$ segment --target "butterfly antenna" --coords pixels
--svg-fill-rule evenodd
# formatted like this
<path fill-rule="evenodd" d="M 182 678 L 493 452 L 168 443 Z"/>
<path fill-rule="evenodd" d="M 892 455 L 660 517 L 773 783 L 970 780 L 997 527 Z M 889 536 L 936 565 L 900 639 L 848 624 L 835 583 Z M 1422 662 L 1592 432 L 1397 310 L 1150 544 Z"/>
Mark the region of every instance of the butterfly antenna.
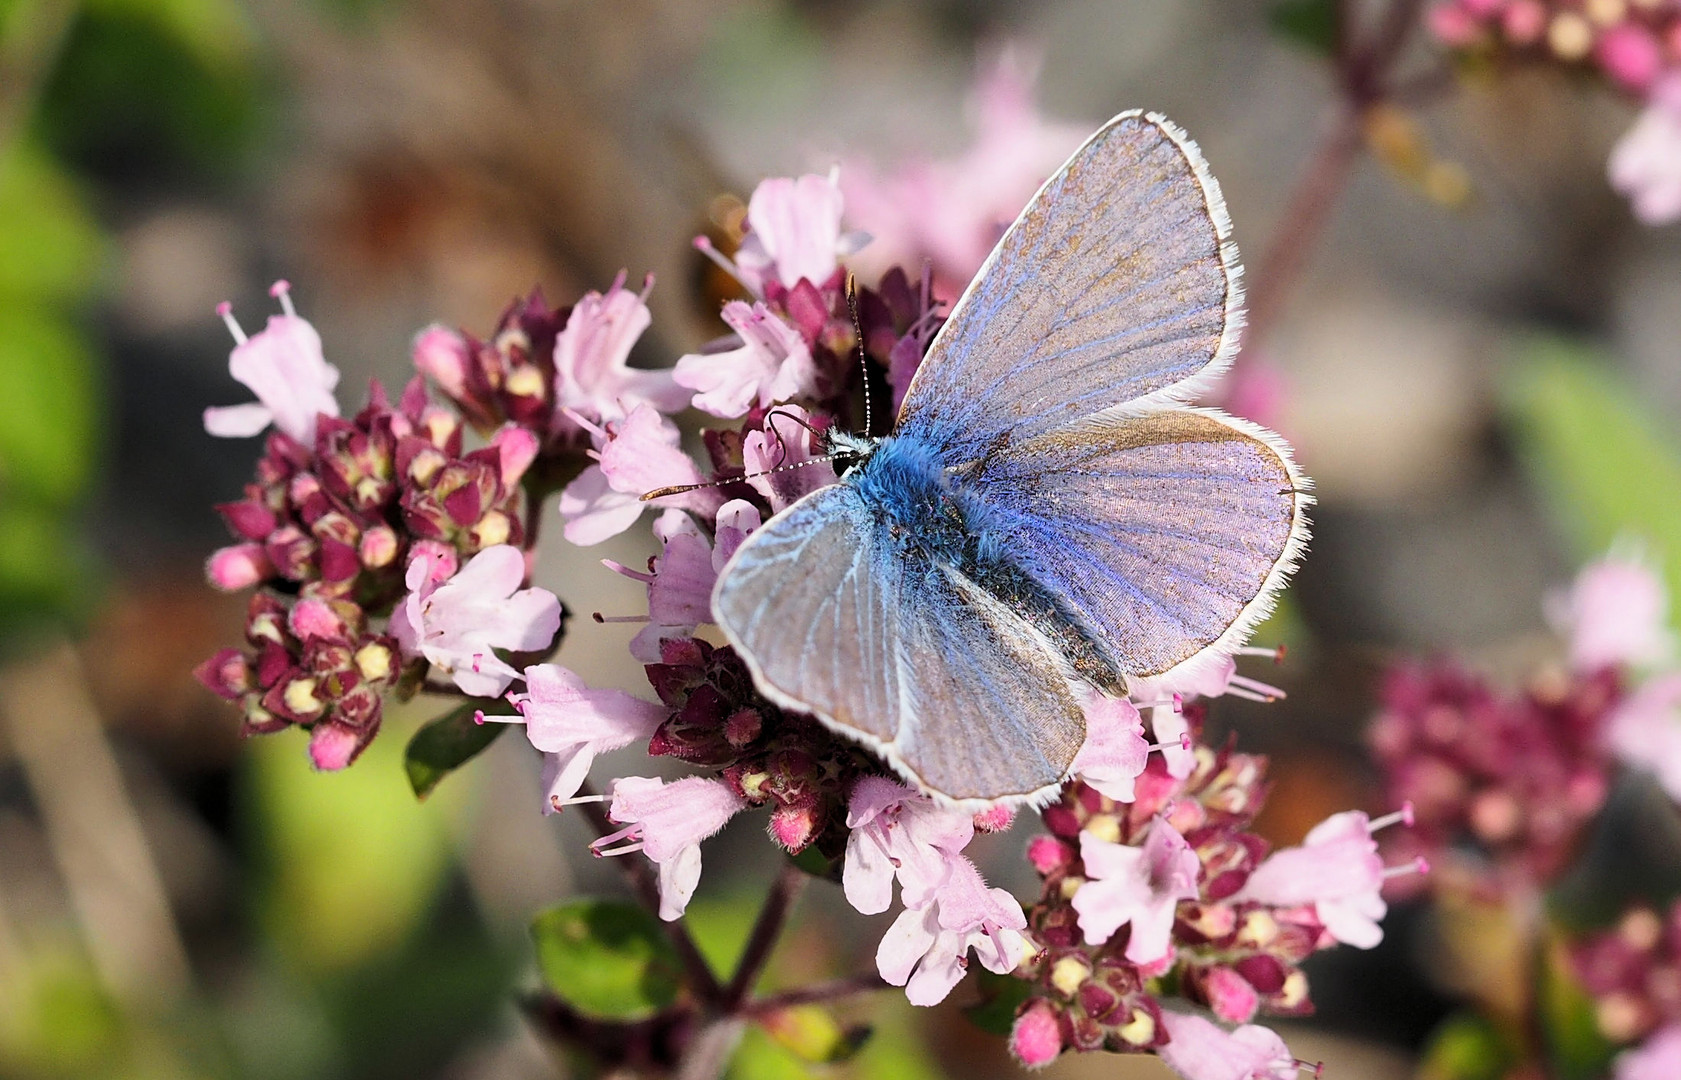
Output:
<path fill-rule="evenodd" d="M 869 437 L 873 431 L 873 417 L 867 356 L 858 305 L 856 280 L 852 272 L 848 271 L 846 279 L 846 297 L 856 336 L 862 379 L 865 415 L 863 434 Z"/>
<path fill-rule="evenodd" d="M 645 493 L 638 498 L 644 502 L 662 497 L 754 479 L 832 461 L 836 455 L 828 454 L 799 462 L 778 465 L 768 470 L 694 484 L 668 486 Z M 820 436 L 821 432 L 809 423 L 793 413 L 777 408 L 769 411 L 764 417 L 769 429 L 777 438 L 779 458 L 785 458 L 787 453 L 786 441 L 775 422 L 778 418 L 792 421 L 814 436 Z"/>

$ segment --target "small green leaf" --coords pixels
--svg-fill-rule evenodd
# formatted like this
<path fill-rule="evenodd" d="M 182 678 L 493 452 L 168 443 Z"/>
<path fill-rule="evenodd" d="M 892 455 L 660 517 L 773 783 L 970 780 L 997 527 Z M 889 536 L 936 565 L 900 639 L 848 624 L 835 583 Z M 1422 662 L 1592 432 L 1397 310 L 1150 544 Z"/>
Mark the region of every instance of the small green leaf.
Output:
<path fill-rule="evenodd" d="M 1488 1019 L 1471 1013 L 1460 1013 L 1444 1021 L 1432 1034 L 1426 1046 L 1418 1073 L 1418 1080 L 1500 1080 L 1517 1061 L 1517 1054 L 1509 1039 Z"/>
<path fill-rule="evenodd" d="M 1665 570 L 1672 596 L 1681 593 L 1681 442 L 1605 361 L 1581 345 L 1557 339 L 1541 339 L 1525 347 L 1505 383 L 1506 407 L 1522 460 L 1542 490 L 1561 530 L 1574 542 L 1582 559 L 1599 555 L 1618 537 L 1631 534 L 1651 545 L 1651 554 Z"/>
<path fill-rule="evenodd" d="M 483 751 L 501 735 L 508 725 L 500 722 L 476 723 L 475 714 L 483 705 L 487 715 L 509 715 L 498 708 L 498 702 L 473 700 L 423 725 L 408 742 L 405 758 L 405 770 L 416 797 L 424 800 L 444 777 Z"/>
<path fill-rule="evenodd" d="M 1269 22 L 1275 33 L 1308 50 L 1326 57 L 1334 55 L 1337 42 L 1338 0 L 1279 0 L 1269 11 Z"/>
<path fill-rule="evenodd" d="M 548 988 L 581 1013 L 606 1020 L 630 1021 L 650 1017 L 675 1001 L 680 986 L 681 966 L 656 917 L 639 906 L 616 901 L 580 899 L 553 907 L 534 918 L 531 928 L 539 967 Z"/>
<path fill-rule="evenodd" d="M 1007 1036 L 1012 1028 L 1018 1006 L 1030 996 L 1031 984 L 1007 974 L 997 974 L 983 969 L 973 973 L 982 999 L 963 1010 L 966 1017 L 980 1029 L 994 1035 Z"/>

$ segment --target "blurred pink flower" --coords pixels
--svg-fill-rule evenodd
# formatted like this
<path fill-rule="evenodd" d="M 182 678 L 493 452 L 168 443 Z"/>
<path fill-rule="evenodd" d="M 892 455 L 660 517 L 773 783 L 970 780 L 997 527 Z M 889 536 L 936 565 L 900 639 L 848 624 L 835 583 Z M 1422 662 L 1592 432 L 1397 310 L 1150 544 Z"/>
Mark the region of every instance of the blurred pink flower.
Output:
<path fill-rule="evenodd" d="M 600 464 L 589 466 L 562 491 L 558 510 L 566 522 L 563 535 L 572 543 L 588 547 L 627 530 L 652 503 L 642 502 L 641 495 L 663 487 L 701 483 L 704 479 L 695 463 L 680 449 L 680 433 L 674 424 L 648 404 L 638 405 L 624 420 L 597 427 L 585 420 L 597 447 L 592 452 Z M 725 500 L 713 487 L 656 499 L 660 506 L 678 506 L 710 517 Z"/>
<path fill-rule="evenodd" d="M 1614 1080 L 1674 1080 L 1681 1075 L 1681 1024 L 1671 1024 L 1654 1034 L 1638 1047 L 1619 1054 L 1614 1062 Z"/>
<path fill-rule="evenodd" d="M 545 664 L 524 669 L 526 692 L 508 695 L 522 718 L 528 740 L 544 755 L 545 814 L 555 812 L 578 792 L 596 756 L 648 738 L 670 712 L 661 705 L 645 702 L 621 690 L 590 690 L 579 676 L 561 665 Z M 516 720 L 480 714 L 480 721 Z"/>
<path fill-rule="evenodd" d="M 225 302 L 218 309 L 237 342 L 228 359 L 231 376 L 254 392 L 259 402 L 235 406 L 207 408 L 203 417 L 206 431 L 218 437 L 253 437 L 271 425 L 306 446 L 313 446 L 317 415 L 339 416 L 339 408 L 333 393 L 340 377 L 337 369 L 325 361 L 320 337 L 311 324 L 297 316 L 289 296 L 289 284 L 282 280 L 273 286 L 270 293 L 280 301 L 284 314 L 270 317 L 264 331 L 247 338 Z"/>
<path fill-rule="evenodd" d="M 817 372 L 810 350 L 800 332 L 768 309 L 763 302 L 732 301 L 725 304 L 721 316 L 743 342 L 739 348 L 723 352 L 688 354 L 679 358 L 671 375 L 678 385 L 695 391 L 693 407 L 719 417 L 734 418 L 746 414 L 755 404 L 765 406 L 814 394 Z"/>
<path fill-rule="evenodd" d="M 893 265 L 915 267 L 930 259 L 941 294 L 952 299 L 968 284 L 999 238 L 1045 180 L 1090 134 L 1085 126 L 1049 123 L 1040 115 L 1033 99 L 1040 60 L 1029 49 L 1008 47 L 984 63 L 970 96 L 969 113 L 975 140 L 964 154 L 949 160 L 910 160 L 885 175 L 863 161 L 848 162 L 840 172 L 850 220 L 871 234 L 872 242 L 859 265 L 879 272 Z"/>
<path fill-rule="evenodd" d="M 1624 764 L 1653 773 L 1671 799 L 1681 803 L 1681 673 L 1667 673 L 1648 680 L 1617 704 L 1608 721 L 1607 740 L 1611 749 Z"/>
<path fill-rule="evenodd" d="M 667 784 L 656 778 L 626 777 L 614 781 L 608 817 L 627 828 L 593 841 L 591 851 L 598 856 L 626 854 L 640 850 L 659 867 L 660 917 L 668 922 L 681 917 L 698 883 L 701 872 L 700 843 L 717 832 L 747 804 L 723 781 L 690 776 Z M 612 847 L 625 840 L 624 847 Z"/>
<path fill-rule="evenodd" d="M 762 181 L 750 197 L 747 214 L 748 232 L 734 259 L 744 283 L 758 296 L 764 296 L 764 281 L 774 279 L 790 289 L 803 279 L 818 287 L 824 286 L 839 268 L 839 257 L 862 246 L 867 237 L 843 236 L 841 226 L 844 198 L 833 171 L 828 175 L 807 174 L 797 178 L 773 178 Z"/>
<path fill-rule="evenodd" d="M 1251 900 L 1278 907 L 1314 906 L 1318 919 L 1336 940 L 1365 950 L 1376 946 L 1384 937 L 1380 922 L 1388 909 L 1380 893 L 1387 873 L 1371 834 L 1389 824 L 1410 819 L 1410 810 L 1373 821 L 1360 810 L 1335 814 L 1309 831 L 1302 846 L 1276 851 L 1257 866 L 1233 900 Z"/>
<path fill-rule="evenodd" d="M 1681 70 L 1675 70 L 1657 79 L 1653 85 L 1649 103 L 1635 123 L 1614 147 L 1608 162 L 1608 174 L 1612 187 L 1630 199 L 1636 217 L 1648 225 L 1662 225 L 1681 220 Z"/>
<path fill-rule="evenodd" d="M 1667 624 L 1668 599 L 1665 584 L 1655 569 L 1634 554 L 1614 552 L 1583 567 L 1568 591 L 1547 597 L 1548 619 L 1568 638 L 1571 666 L 1587 673 L 1606 666 L 1646 666 L 1668 660 L 1675 646 Z"/>
<path fill-rule="evenodd" d="M 1103 840 L 1083 830 L 1080 834 L 1080 850 L 1087 878 L 1071 899 L 1087 944 L 1102 945 L 1123 925 L 1132 925 L 1125 957 L 1140 966 L 1154 964 L 1173 953 L 1171 933 L 1179 901 L 1197 899 L 1200 860 L 1177 830 L 1163 818 L 1156 818 L 1140 847 Z"/>
<path fill-rule="evenodd" d="M 1162 1022 L 1171 1039 L 1156 1050 L 1162 1060 L 1185 1080 L 1296 1080 L 1301 1066 L 1281 1038 L 1270 1029 L 1256 1025 L 1246 1025 L 1229 1032 L 1201 1016 L 1162 1010 Z"/>
<path fill-rule="evenodd" d="M 497 545 L 480 552 L 444 583 L 434 584 L 434 559 L 424 556 L 410 560 L 405 581 L 410 591 L 391 616 L 390 630 L 407 658 L 422 656 L 441 671 L 450 675 L 461 690 L 473 697 L 493 697 L 502 693 L 520 673 L 493 653 L 496 647 L 521 652 L 546 648 L 560 628 L 560 602 L 551 592 L 538 588 L 519 589 L 527 572 L 524 554 L 512 545 Z"/>
<path fill-rule="evenodd" d="M 1125 803 L 1133 801 L 1136 778 L 1142 773 L 1148 760 L 1149 746 L 1143 736 L 1143 725 L 1139 711 L 1130 701 L 1099 695 L 1085 705 L 1086 740 L 1072 762 L 1071 772 L 1108 798 Z"/>

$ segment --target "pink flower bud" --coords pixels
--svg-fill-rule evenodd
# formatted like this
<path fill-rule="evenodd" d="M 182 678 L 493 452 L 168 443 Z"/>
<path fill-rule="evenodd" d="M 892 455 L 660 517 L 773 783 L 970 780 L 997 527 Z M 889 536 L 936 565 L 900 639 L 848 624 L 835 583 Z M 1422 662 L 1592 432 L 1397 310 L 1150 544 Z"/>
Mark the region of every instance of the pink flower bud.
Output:
<path fill-rule="evenodd" d="M 213 586 L 222 591 L 235 591 L 256 585 L 275 574 L 275 567 L 261 544 L 246 543 L 220 549 L 211 555 L 206 566 L 207 578 Z"/>
<path fill-rule="evenodd" d="M 779 845 L 792 852 L 803 850 L 815 836 L 818 824 L 815 805 L 778 806 L 771 814 L 768 828 L 772 839 Z"/>
<path fill-rule="evenodd" d="M 236 701 L 254 686 L 247 658 L 237 650 L 229 648 L 221 650 L 194 669 L 194 676 L 207 688 L 228 701 Z"/>
<path fill-rule="evenodd" d="M 1048 1065 L 1059 1056 L 1063 1048 L 1061 1027 L 1055 1008 L 1042 998 L 1035 998 L 1016 1020 L 1009 1037 L 1009 1047 L 1012 1054 L 1024 1068 L 1036 1069 Z"/>
<path fill-rule="evenodd" d="M 365 744 L 363 737 L 349 727 L 334 723 L 324 723 L 312 729 L 309 750 L 311 761 L 318 771 L 338 771 L 352 763 Z"/>
<path fill-rule="evenodd" d="M 1225 967 L 1216 967 L 1209 971 L 1203 982 L 1203 990 L 1207 997 L 1210 1008 L 1220 1019 L 1235 1023 L 1245 1023 L 1254 1017 L 1259 1004 L 1259 997 L 1254 987 L 1237 972 Z"/>
<path fill-rule="evenodd" d="M 1531 45 L 1540 39 L 1546 28 L 1546 11 L 1540 0 L 1512 0 L 1503 15 L 1503 27 L 1506 37 L 1512 44 L 1520 46 Z"/>
<path fill-rule="evenodd" d="M 373 527 L 364 533 L 358 546 L 358 557 L 362 565 L 370 569 L 380 569 L 390 565 L 395 561 L 399 550 L 399 541 L 394 530 L 390 526 L 381 524 Z"/>
<path fill-rule="evenodd" d="M 471 359 L 466 340 L 457 332 L 437 323 L 422 330 L 416 337 L 413 344 L 413 362 L 418 371 L 434 380 L 446 395 L 454 399 L 467 397 L 467 380 Z"/>
<path fill-rule="evenodd" d="M 974 826 L 977 832 L 998 832 L 1008 830 L 1013 822 L 1015 814 L 1014 808 L 1000 805 L 974 815 Z"/>
<path fill-rule="evenodd" d="M 291 632 L 300 640 L 319 639 L 330 641 L 345 641 L 349 639 L 349 629 L 346 621 L 330 602 L 318 599 L 302 599 L 292 609 L 289 621 Z"/>
<path fill-rule="evenodd" d="M 247 500 L 220 504 L 216 508 L 233 531 L 247 540 L 258 541 L 264 540 L 279 525 L 275 515 L 265 506 L 255 501 Z"/>
<path fill-rule="evenodd" d="M 1040 834 L 1030 840 L 1027 850 L 1027 857 L 1030 863 L 1039 874 L 1048 875 L 1064 867 L 1071 861 L 1073 853 L 1065 843 L 1050 835 Z"/>
<path fill-rule="evenodd" d="M 500 430 L 489 444 L 497 451 L 502 482 L 505 488 L 512 491 L 535 459 L 540 448 L 536 435 L 526 428 L 509 426 Z"/>

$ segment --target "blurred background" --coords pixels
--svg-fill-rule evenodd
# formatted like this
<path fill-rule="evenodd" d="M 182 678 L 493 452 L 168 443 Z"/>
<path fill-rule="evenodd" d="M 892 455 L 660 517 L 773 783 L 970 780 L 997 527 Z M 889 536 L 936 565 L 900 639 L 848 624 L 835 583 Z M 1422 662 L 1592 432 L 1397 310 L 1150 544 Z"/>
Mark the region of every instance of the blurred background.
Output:
<path fill-rule="evenodd" d="M 401 772 L 403 734 L 430 717 L 425 701 L 395 715 L 356 769 L 313 776 L 298 733 L 242 743 L 234 710 L 192 681 L 192 666 L 240 635 L 245 601 L 206 586 L 202 560 L 227 539 L 211 504 L 237 497 L 261 446 L 207 437 L 200 412 L 248 396 L 227 375 L 222 299 L 253 329 L 271 309 L 267 285 L 285 276 L 356 401 L 367 378 L 405 382 L 412 334 L 434 320 L 486 334 L 507 302 L 538 284 L 555 303 L 652 271 L 654 324 L 636 359 L 661 366 L 722 331 L 692 240 L 763 176 L 958 154 L 972 139 L 966 100 L 985 59 L 1010 44 L 1039 61 L 1038 98 L 1047 118 L 1087 130 L 1124 107 L 1161 109 L 1198 138 L 1222 183 L 1252 271 L 1337 106 L 1325 63 L 1278 30 L 1265 4 L 1235 0 L 618 0 L 0 0 L 0 1075 L 23 1077 L 479 1078 L 560 1076 L 567 1067 L 527 1030 L 514 999 L 537 983 L 526 927 L 533 912 L 569 893 L 618 891 L 620 882 L 586 857 L 578 821 L 540 817 L 535 755 L 511 738 L 417 804 Z M 1435 106 L 1406 114 L 1403 152 L 1364 154 L 1255 353 L 1275 379 L 1270 420 L 1293 441 L 1320 494 L 1313 550 L 1266 642 L 1289 641 L 1285 703 L 1215 702 L 1212 722 L 1275 760 L 1268 834 L 1286 844 L 1331 811 L 1378 801 L 1362 742 L 1379 670 L 1398 654 L 1452 651 L 1512 672 L 1548 648 L 1541 597 L 1625 529 L 1681 550 L 1674 421 L 1681 412 L 1681 230 L 1641 227 L 1605 182 L 1605 157 L 1633 109 L 1590 83 L 1538 70 L 1465 83 Z M 1311 967 L 1321 1015 L 1290 1044 L 1345 1077 L 1401 1077 L 1446 1006 L 1414 972 L 1416 918 L 1400 908 L 1378 952 L 1336 951 Z M 878 1029 L 855 1074 L 913 1078 L 1014 1073 L 999 1046 L 968 1028 L 955 1003 L 915 1014 L 893 993 L 854 1009 Z M 728 953 L 772 867 L 751 824 L 717 841 L 693 913 L 707 946 Z M 539 580 L 578 613 L 637 611 L 641 588 L 599 567 L 603 555 L 635 566 L 651 553 L 631 534 L 598 550 L 569 549 L 548 529 Z M 779 962 L 793 980 L 865 964 L 882 925 L 842 912 L 837 890 L 816 887 Z M 624 646 L 634 628 L 577 620 L 559 658 L 600 685 L 646 690 Z M 991 838 L 989 877 L 1031 895 L 1019 833 Z M 1168 1075 L 1156 1061 L 1099 1058 L 1059 1063 L 1055 1075 Z M 737 1063 L 742 1078 L 800 1075 L 792 1061 L 769 1052 Z M 1633 795 L 1621 821 L 1647 821 Z"/>

